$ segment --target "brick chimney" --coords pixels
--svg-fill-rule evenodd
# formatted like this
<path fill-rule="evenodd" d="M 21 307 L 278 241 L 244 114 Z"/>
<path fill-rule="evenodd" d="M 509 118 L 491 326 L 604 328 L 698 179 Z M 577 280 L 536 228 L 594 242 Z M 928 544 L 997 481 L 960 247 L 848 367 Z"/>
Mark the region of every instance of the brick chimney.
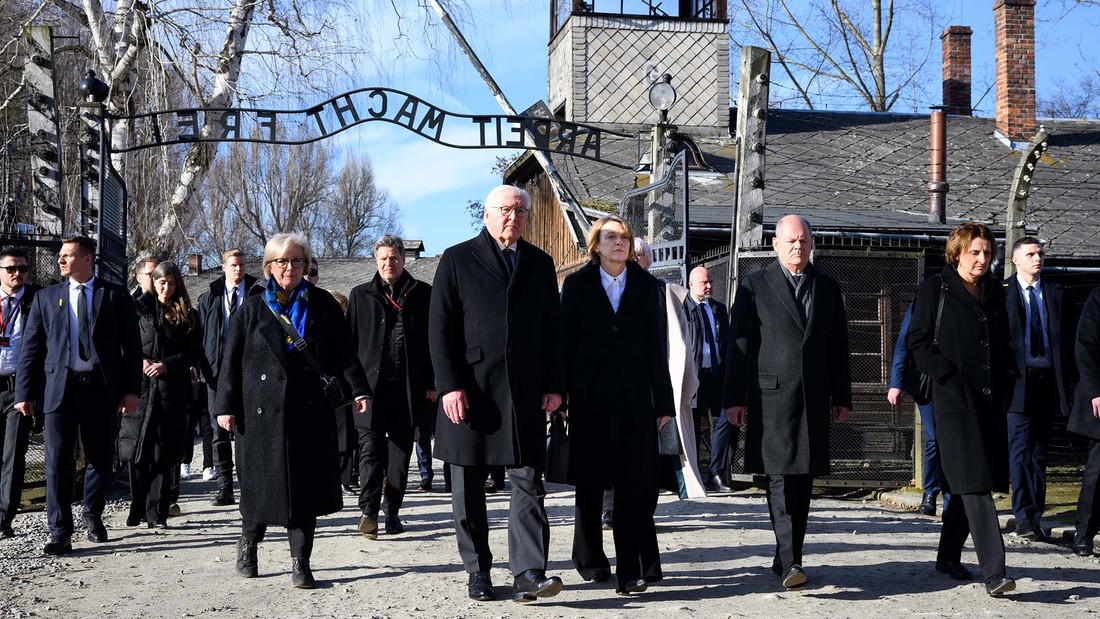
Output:
<path fill-rule="evenodd" d="M 1004 137 L 1015 142 L 1028 142 L 1037 130 L 1036 120 L 1034 14 L 1035 0 L 995 0 L 994 5 L 996 81 L 996 130 Z"/>
<path fill-rule="evenodd" d="M 197 253 L 193 253 L 188 256 L 188 266 L 190 274 L 201 274 L 203 271 L 202 265 L 203 261 L 203 256 Z"/>
<path fill-rule="evenodd" d="M 971 96 L 972 83 L 971 78 L 971 43 L 972 29 L 967 26 L 956 26 L 947 27 L 941 35 L 942 47 L 942 70 L 943 74 L 942 91 L 942 103 L 945 113 L 956 115 L 972 115 Z"/>

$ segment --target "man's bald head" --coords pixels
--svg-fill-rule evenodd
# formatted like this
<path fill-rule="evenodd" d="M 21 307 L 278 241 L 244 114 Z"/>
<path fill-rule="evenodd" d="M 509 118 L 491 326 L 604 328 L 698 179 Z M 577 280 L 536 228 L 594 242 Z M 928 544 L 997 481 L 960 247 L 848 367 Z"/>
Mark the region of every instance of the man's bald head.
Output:
<path fill-rule="evenodd" d="M 692 296 L 698 303 L 712 297 L 713 289 L 713 282 L 709 271 L 705 267 L 699 266 L 692 269 L 689 275 L 689 289 Z"/>
<path fill-rule="evenodd" d="M 795 215 L 786 215 L 777 222 L 775 236 L 773 240 L 773 247 L 781 264 L 793 273 L 800 274 L 805 268 L 809 261 L 813 246 L 811 226 L 805 218 Z"/>

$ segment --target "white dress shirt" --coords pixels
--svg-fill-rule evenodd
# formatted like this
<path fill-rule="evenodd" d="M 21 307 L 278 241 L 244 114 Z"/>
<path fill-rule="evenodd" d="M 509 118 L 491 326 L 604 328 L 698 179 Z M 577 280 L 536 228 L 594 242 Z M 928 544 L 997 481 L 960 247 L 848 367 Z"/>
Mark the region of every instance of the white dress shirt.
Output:
<path fill-rule="evenodd" d="M 626 268 L 617 276 L 612 276 L 604 271 L 601 265 L 600 270 L 601 281 L 613 309 L 617 313 L 625 286 L 627 273 Z"/>
<path fill-rule="evenodd" d="M 87 372 L 93 370 L 96 361 L 96 357 L 94 344 L 91 345 L 90 358 L 86 361 L 80 360 L 79 349 L 79 339 L 78 300 L 80 292 L 78 288 L 81 283 L 69 278 L 69 321 L 70 331 L 69 335 L 70 349 L 69 369 L 78 372 Z M 87 327 L 90 341 L 91 337 L 93 305 L 94 277 L 83 283 L 89 323 Z"/>
<path fill-rule="evenodd" d="M 1017 274 L 1016 280 L 1019 285 L 1025 311 L 1024 322 L 1024 340 L 1025 366 L 1031 368 L 1051 368 L 1050 348 L 1047 318 L 1045 314 L 1043 291 L 1041 284 L 1041 278 L 1037 279 L 1034 284 L 1029 284 Z M 1044 343 L 1044 350 L 1047 354 L 1043 357 L 1031 357 L 1031 336 L 1030 323 L 1032 311 L 1038 311 Z M 1038 308 L 1031 308 L 1030 296 L 1027 288 L 1033 285 L 1038 302 Z"/>

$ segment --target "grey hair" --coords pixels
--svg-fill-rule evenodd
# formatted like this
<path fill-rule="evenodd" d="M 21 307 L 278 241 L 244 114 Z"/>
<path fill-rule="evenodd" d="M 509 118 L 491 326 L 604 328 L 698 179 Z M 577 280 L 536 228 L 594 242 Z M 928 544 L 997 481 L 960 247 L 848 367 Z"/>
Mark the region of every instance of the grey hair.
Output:
<path fill-rule="evenodd" d="M 652 265 L 653 259 L 653 254 L 652 249 L 646 241 L 640 237 L 634 237 L 634 246 L 638 264 L 647 270 Z"/>
<path fill-rule="evenodd" d="M 511 185 L 501 185 L 490 191 L 485 199 L 484 206 L 486 210 L 490 208 L 497 208 L 502 201 L 507 197 L 518 197 L 522 202 L 524 208 L 531 209 L 531 196 L 524 189 Z"/>
<path fill-rule="evenodd" d="M 394 249 L 403 260 L 406 256 L 406 252 L 403 241 L 399 236 L 386 234 L 382 236 L 375 242 L 373 250 L 375 254 L 381 247 L 388 247 Z"/>
<path fill-rule="evenodd" d="M 308 239 L 303 233 L 294 232 L 277 234 L 271 237 L 265 245 L 263 255 L 263 271 L 266 279 L 271 277 L 270 266 L 271 262 L 285 255 L 294 247 L 300 248 L 303 252 L 303 257 L 307 265 L 312 261 L 312 253 Z"/>

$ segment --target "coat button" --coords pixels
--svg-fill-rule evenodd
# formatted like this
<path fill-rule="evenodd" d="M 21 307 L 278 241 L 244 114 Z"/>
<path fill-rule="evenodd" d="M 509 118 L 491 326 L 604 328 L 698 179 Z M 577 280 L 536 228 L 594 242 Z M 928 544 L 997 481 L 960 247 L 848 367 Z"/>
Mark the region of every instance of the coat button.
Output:
<path fill-rule="evenodd" d="M 981 316 L 979 319 L 980 324 L 981 323 L 985 323 L 987 320 L 985 316 Z"/>
<path fill-rule="evenodd" d="M 266 374 L 262 374 L 260 378 L 262 382 L 266 380 Z"/>
<path fill-rule="evenodd" d="M 614 325 L 611 327 L 611 331 L 615 333 L 616 333 L 620 330 L 619 329 L 617 325 Z"/>
<path fill-rule="evenodd" d="M 263 411 L 262 407 L 258 407 L 260 408 L 257 408 L 257 414 L 259 415 L 263 413 Z"/>
<path fill-rule="evenodd" d="M 982 394 L 988 397 L 991 393 L 991 389 L 988 387 L 986 387 L 982 389 Z"/>
<path fill-rule="evenodd" d="M 988 342 L 985 340 L 981 340 L 980 343 L 981 346 L 986 347 L 988 346 Z"/>
<path fill-rule="evenodd" d="M 989 370 L 989 365 L 987 364 L 983 364 L 979 366 L 981 370 L 985 371 Z"/>
<path fill-rule="evenodd" d="M 506 353 L 510 355 L 513 351 L 512 347 L 507 347 L 506 352 Z"/>

